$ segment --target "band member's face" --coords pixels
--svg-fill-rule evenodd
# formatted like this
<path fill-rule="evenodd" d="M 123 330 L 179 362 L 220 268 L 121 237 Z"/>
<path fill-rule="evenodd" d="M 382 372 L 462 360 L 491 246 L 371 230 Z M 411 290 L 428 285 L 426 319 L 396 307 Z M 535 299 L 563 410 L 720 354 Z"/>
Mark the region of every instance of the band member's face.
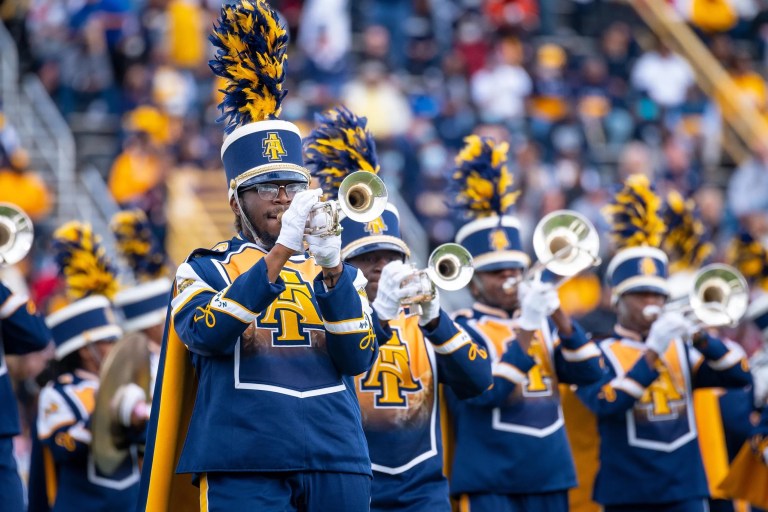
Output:
<path fill-rule="evenodd" d="M 654 306 L 663 307 L 666 301 L 666 297 L 664 295 L 652 292 L 632 292 L 625 293 L 619 298 L 616 306 L 617 320 L 620 325 L 645 337 L 648 333 L 655 317 L 646 317 L 643 313 L 644 308 L 648 306 Z"/>
<path fill-rule="evenodd" d="M 278 220 L 278 215 L 288 209 L 293 198 L 293 194 L 289 195 L 284 187 L 280 186 L 276 197 L 269 199 L 263 198 L 264 193 L 260 194 L 257 187 L 240 192 L 240 204 L 251 224 L 257 236 L 265 248 L 272 249 L 280 233 L 281 224 Z M 275 181 L 272 185 L 287 185 L 290 181 Z M 249 234 L 247 228 L 243 227 L 244 233 Z"/>
<path fill-rule="evenodd" d="M 80 348 L 79 351 L 83 369 L 92 373 L 98 373 L 107 356 L 114 345 L 116 340 L 111 340 L 107 341 L 99 341 L 87 344 L 86 346 Z"/>
<path fill-rule="evenodd" d="M 389 250 L 375 250 L 346 260 L 346 262 L 361 270 L 368 281 L 366 287 L 366 291 L 369 301 L 375 300 L 377 294 L 379 281 L 383 267 L 388 263 L 395 261 L 404 261 L 404 255 L 400 252 Z"/>
<path fill-rule="evenodd" d="M 504 290 L 504 284 L 510 278 L 518 278 L 522 273 L 522 269 L 503 269 L 492 271 L 476 271 L 470 284 L 470 291 L 474 299 L 489 306 L 501 309 L 510 313 L 514 312 L 519 306 L 519 301 L 517 295 L 517 286 Z"/>

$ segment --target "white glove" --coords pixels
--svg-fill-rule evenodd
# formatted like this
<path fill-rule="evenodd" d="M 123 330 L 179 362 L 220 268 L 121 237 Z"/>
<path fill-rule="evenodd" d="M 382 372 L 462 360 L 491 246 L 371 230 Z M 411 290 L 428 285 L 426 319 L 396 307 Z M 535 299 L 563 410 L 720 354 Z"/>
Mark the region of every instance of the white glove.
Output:
<path fill-rule="evenodd" d="M 553 284 L 535 280 L 530 282 L 524 281 L 518 286 L 518 295 L 521 306 L 521 313 L 518 320 L 521 328 L 528 331 L 534 331 L 540 329 L 545 324 L 545 319 L 557 310 L 560 306 L 559 298 L 557 292 Z"/>
<path fill-rule="evenodd" d="M 418 291 L 418 284 L 401 287 L 402 282 L 412 274 L 413 270 L 411 266 L 400 261 L 395 260 L 384 266 L 378 284 L 378 288 L 376 298 L 372 304 L 373 308 L 381 319 L 387 321 L 396 318 L 399 312 L 401 306 L 400 304 L 402 299 L 414 294 Z"/>
<path fill-rule="evenodd" d="M 117 418 L 118 422 L 125 427 L 131 427 L 134 414 L 145 421 L 149 418 L 149 409 L 144 391 L 141 387 L 134 383 L 129 383 L 118 388 L 110 404 L 113 413 Z"/>
<path fill-rule="evenodd" d="M 668 311 L 661 314 L 653 323 L 647 338 L 645 342 L 648 349 L 654 351 L 660 356 L 664 354 L 672 340 L 676 338 L 683 339 L 689 335 L 695 328 L 690 320 L 686 319 L 681 313 L 673 311 Z"/>
<path fill-rule="evenodd" d="M 281 217 L 281 230 L 276 243 L 280 244 L 296 252 L 303 252 L 303 242 L 308 215 L 313 205 L 318 202 L 318 198 L 323 192 L 319 189 L 310 189 L 297 193 L 294 197 L 289 207 Z"/>
<path fill-rule="evenodd" d="M 308 235 L 306 237 L 309 247 L 310 254 L 314 256 L 316 263 L 322 267 L 329 268 L 333 268 L 339 265 L 341 261 L 340 255 L 341 239 L 340 235 L 335 236 L 323 237 Z"/>
<path fill-rule="evenodd" d="M 439 317 L 440 313 L 440 303 L 439 292 L 435 287 L 435 297 L 432 301 L 420 303 L 422 311 L 418 323 L 423 327 L 431 321 Z"/>

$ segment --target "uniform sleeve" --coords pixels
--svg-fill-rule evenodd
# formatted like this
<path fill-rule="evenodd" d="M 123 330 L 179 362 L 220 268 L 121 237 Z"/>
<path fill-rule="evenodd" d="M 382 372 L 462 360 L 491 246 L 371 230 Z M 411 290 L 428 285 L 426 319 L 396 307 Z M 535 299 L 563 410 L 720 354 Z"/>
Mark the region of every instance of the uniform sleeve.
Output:
<path fill-rule="evenodd" d="M 0 337 L 3 341 L 5 352 L 9 354 L 23 354 L 44 349 L 48 344 L 51 338 L 50 333 L 42 318 L 36 311 L 34 304 L 26 297 L 11 292 L 4 284 L 0 283 Z"/>
<path fill-rule="evenodd" d="M 421 328 L 422 332 L 432 345 L 436 355 L 439 380 L 451 387 L 457 396 L 462 399 L 476 396 L 484 392 L 492 384 L 491 367 L 490 360 L 486 349 L 477 345 L 466 331 L 452 321 L 450 317 L 441 309 L 438 323 L 435 329 L 431 331 Z"/>
<path fill-rule="evenodd" d="M 365 291 L 367 281 L 361 271 L 345 263 L 337 284 L 331 289 L 327 289 L 320 272 L 314 282 L 315 296 L 322 316 L 326 333 L 326 344 L 330 357 L 341 374 L 353 376 L 361 374 L 369 369 L 377 356 L 378 346 L 371 316 L 372 310 L 368 303 Z"/>
<path fill-rule="evenodd" d="M 229 285 L 223 287 L 212 278 L 205 278 L 205 272 L 201 262 L 193 260 L 181 265 L 176 273 L 176 295 L 171 304 L 173 324 L 179 337 L 191 351 L 204 356 L 232 354 L 238 338 L 261 311 L 268 307 L 285 288 L 282 278 L 278 278 L 274 284 L 269 282 L 266 264 L 263 258 L 251 268 L 239 276 Z"/>
<path fill-rule="evenodd" d="M 689 358 L 693 372 L 693 387 L 743 387 L 752 384 L 752 378 L 748 365 L 746 355 L 739 345 L 733 342 L 726 344 L 721 340 L 704 333 L 704 342 L 697 344 L 696 348 L 689 348 Z"/>
<path fill-rule="evenodd" d="M 592 383 L 600 380 L 603 374 L 602 367 L 602 354 L 596 344 L 587 338 L 583 329 L 574 321 L 572 325 L 573 331 L 570 337 L 559 335 L 560 342 L 555 349 L 554 358 L 556 372 L 561 383 L 582 385 Z"/>
<path fill-rule="evenodd" d="M 84 421 L 77 416 L 70 406 L 67 401 L 55 387 L 50 385 L 41 390 L 38 406 L 37 431 L 39 440 L 50 449 L 55 461 L 60 462 L 86 458 L 91 441 L 91 434 Z"/>
<path fill-rule="evenodd" d="M 591 384 L 579 386 L 576 393 L 585 405 L 599 417 L 606 417 L 621 414 L 633 407 L 636 401 L 641 398 L 646 389 L 659 375 L 657 370 L 650 367 L 644 357 L 640 357 L 633 367 L 624 376 L 618 376 L 610 365 L 604 366 L 601 379 Z"/>
<path fill-rule="evenodd" d="M 535 360 L 529 355 L 524 352 L 517 341 L 512 341 L 507 345 L 507 349 L 499 360 L 491 363 L 491 370 L 492 384 L 480 395 L 466 400 L 466 402 L 478 406 L 497 407 L 505 404 L 510 393 L 514 392 L 517 385 L 525 383 L 528 371 L 535 365 Z M 481 336 L 464 321 L 462 317 L 457 317 L 457 322 L 471 337 L 476 344 L 483 350 L 487 350 L 487 346 Z"/>

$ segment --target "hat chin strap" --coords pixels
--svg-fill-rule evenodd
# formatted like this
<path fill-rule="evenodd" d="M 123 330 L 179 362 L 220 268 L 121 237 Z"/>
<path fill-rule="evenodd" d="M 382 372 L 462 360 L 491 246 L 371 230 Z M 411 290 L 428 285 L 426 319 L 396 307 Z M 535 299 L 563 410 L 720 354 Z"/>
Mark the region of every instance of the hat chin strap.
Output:
<path fill-rule="evenodd" d="M 239 195 L 238 191 L 235 191 L 235 200 L 239 210 L 241 223 L 247 232 L 248 235 L 250 235 L 254 243 L 265 250 L 268 249 L 260 238 L 256 234 L 255 230 L 250 222 L 244 209 L 241 204 L 239 199 Z"/>

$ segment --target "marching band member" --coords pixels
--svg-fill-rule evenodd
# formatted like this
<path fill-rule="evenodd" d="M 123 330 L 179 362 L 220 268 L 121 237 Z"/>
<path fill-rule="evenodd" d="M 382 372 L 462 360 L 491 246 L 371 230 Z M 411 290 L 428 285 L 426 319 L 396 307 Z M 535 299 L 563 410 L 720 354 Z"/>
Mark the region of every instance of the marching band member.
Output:
<path fill-rule="evenodd" d="M 462 398 L 478 395 L 491 384 L 490 366 L 486 351 L 475 344 L 467 334 L 454 323 L 441 307 L 438 294 L 432 301 L 420 303 L 421 315 L 403 308 L 399 302 L 414 288 L 400 284 L 415 271 L 406 261 L 411 252 L 400 236 L 400 224 L 398 210 L 390 203 L 381 216 L 367 223 L 354 222 L 347 217 L 342 220 L 342 241 L 341 254 L 344 261 L 361 270 L 368 281 L 366 292 L 374 310 L 374 327 L 379 344 L 379 354 L 370 371 L 356 378 L 355 387 L 362 411 L 364 429 L 370 451 L 373 473 L 371 511 L 449 512 L 448 485 L 443 472 L 443 456 L 438 384 L 444 383 Z M 379 169 L 373 137 L 366 128 L 366 118 L 359 118 L 342 107 L 319 117 L 319 124 L 305 141 L 305 160 L 313 175 L 320 178 L 322 188 L 331 199 L 336 199 L 339 184 L 350 172 L 361 170 L 377 173 Z"/>
<path fill-rule="evenodd" d="M 594 498 L 608 512 L 649 510 L 682 512 L 707 511 L 708 488 L 699 448 L 691 396 L 693 388 L 709 386 L 740 387 L 750 384 L 751 379 L 741 352 L 728 349 L 722 341 L 697 328 L 678 311 L 664 311 L 654 320 L 647 307 L 662 308 L 669 294 L 667 255 L 657 247 L 665 226 L 658 216 L 659 202 L 644 175 L 632 175 L 606 211 L 612 216 L 615 240 L 621 247 L 608 265 L 607 278 L 612 287 L 617 319 L 614 336 L 599 343 L 606 362 L 606 373 L 598 383 L 579 386 L 578 395 L 597 416 L 600 439 L 600 467 L 595 481 Z M 683 342 L 692 333 L 693 347 Z"/>
<path fill-rule="evenodd" d="M 477 398 L 462 400 L 449 390 L 447 394 L 455 428 L 455 451 L 451 479 L 451 494 L 459 500 L 459 510 L 517 512 L 564 512 L 568 510 L 568 489 L 577 484 L 564 426 L 558 387 L 558 382 L 578 384 L 593 382 L 601 377 L 599 350 L 585 335 L 580 327 L 560 310 L 557 293 L 553 286 L 537 279 L 508 287 L 529 266 L 529 257 L 522 251 L 518 220 L 509 213 L 517 196 L 512 190 L 512 177 L 506 166 L 507 144 L 474 135 L 467 138 L 465 146 L 458 156 L 454 179 L 462 188 L 456 193 L 457 205 L 476 218 L 461 228 L 455 239 L 473 254 L 475 271 L 469 290 L 476 301 L 471 310 L 457 312 L 456 320 L 492 358 L 493 386 Z"/>
<path fill-rule="evenodd" d="M 727 498 L 718 487 L 727 474 L 730 462 L 734 459 L 752 430 L 750 419 L 752 411 L 752 391 L 751 387 L 735 388 L 708 387 L 695 389 L 693 393 L 693 403 L 700 450 L 709 488 L 709 512 L 735 512 L 737 504 Z M 669 301 L 684 300 L 693 288 L 696 270 L 703 266 L 714 249 L 692 199 L 685 200 L 679 192 L 673 190 L 668 193 L 661 210 L 661 216 L 666 229 L 661 241 L 661 248 L 669 257 Z M 729 350 L 744 352 L 741 346 L 733 340 L 722 339 Z"/>
<path fill-rule="evenodd" d="M 146 214 L 140 210 L 127 210 L 116 213 L 111 220 L 111 229 L 116 239 L 118 252 L 131 270 L 136 284 L 118 291 L 114 299 L 114 306 L 120 314 L 122 328 L 127 333 L 135 333 L 146 338 L 150 349 L 150 393 L 154 388 L 169 299 L 172 283 L 166 276 L 169 270 L 163 253 L 153 235 Z M 146 401 L 144 390 L 136 384 L 132 383 L 121 387 L 117 392 L 114 402 L 118 409 L 117 417 L 124 427 L 142 428 L 149 419 L 149 405 Z"/>
<path fill-rule="evenodd" d="M 0 496 L 2 496 L 3 506 L 10 510 L 25 510 L 22 485 L 13 453 L 13 437 L 20 433 L 18 406 L 5 360 L 5 354 L 19 355 L 42 350 L 47 346 L 51 338 L 50 333 L 34 304 L 25 296 L 14 293 L 0 281 Z"/>
<path fill-rule="evenodd" d="M 276 119 L 283 96 L 284 69 L 288 37 L 276 14 L 264 0 L 244 0 L 224 7 L 211 39 L 218 52 L 211 69 L 227 80 L 222 108 L 229 125 L 221 153 L 238 235 L 211 248 L 195 250 L 178 269 L 154 398 L 142 483 L 140 510 L 198 509 L 208 511 L 258 510 L 367 511 L 370 502 L 371 466 L 352 377 L 369 369 L 378 353 L 362 273 L 340 261 L 341 236 L 304 236 L 309 214 L 321 191 L 308 189 L 310 176 L 302 161 L 302 141 L 296 125 Z M 312 256 L 304 254 L 305 238 Z M 190 498 L 199 500 L 198 506 L 185 501 Z M 190 479 L 199 489 L 190 488 Z"/>
<path fill-rule="evenodd" d="M 67 280 L 67 296 L 75 301 L 45 318 L 56 345 L 53 369 L 54 379 L 41 390 L 38 406 L 37 434 L 42 446 L 44 475 L 34 474 L 30 477 L 46 480 L 30 483 L 30 494 L 45 487 L 48 497 L 48 504 L 54 512 L 73 511 L 126 511 L 134 509 L 138 492 L 139 474 L 138 455 L 134 449 L 130 457 L 111 475 L 102 474 L 94 464 L 90 447 L 92 437 L 89 423 L 99 386 L 98 373 L 113 344 L 122 334 L 109 300 L 118 288 L 113 271 L 99 240 L 88 225 L 73 221 L 59 228 L 54 235 L 54 247 L 61 270 Z"/>

